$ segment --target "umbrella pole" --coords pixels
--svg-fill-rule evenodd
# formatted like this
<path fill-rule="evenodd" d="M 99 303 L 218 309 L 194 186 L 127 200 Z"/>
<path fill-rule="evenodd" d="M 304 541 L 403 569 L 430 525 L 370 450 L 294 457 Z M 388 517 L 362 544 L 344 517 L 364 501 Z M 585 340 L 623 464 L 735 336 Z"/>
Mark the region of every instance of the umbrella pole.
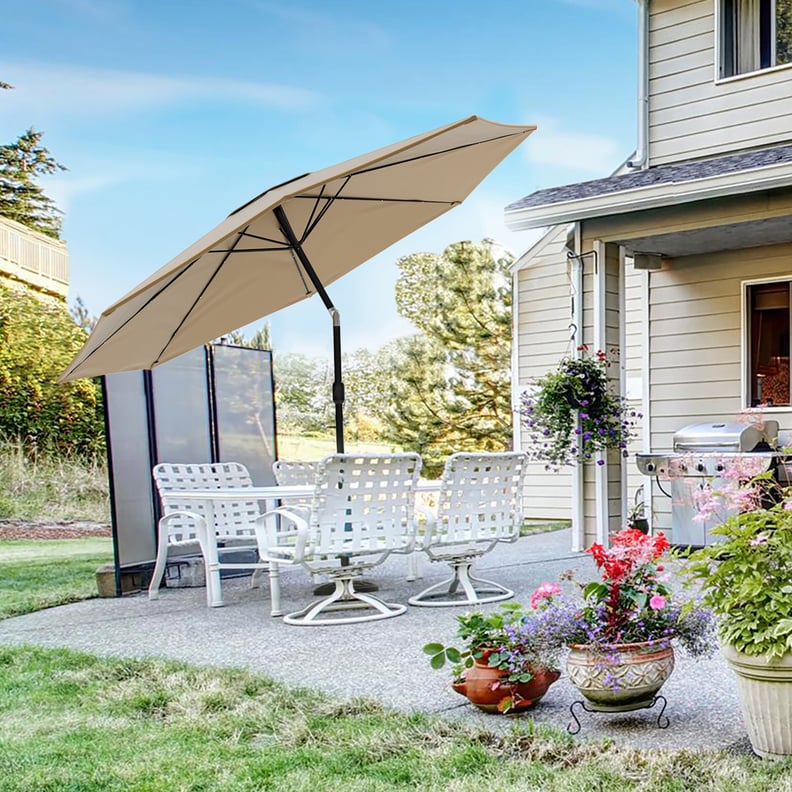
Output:
<path fill-rule="evenodd" d="M 335 406 L 336 449 L 338 453 L 344 453 L 343 405 L 345 397 L 342 375 L 340 314 L 334 305 L 317 275 L 308 257 L 294 232 L 282 206 L 275 206 L 273 212 L 291 248 L 300 261 L 305 271 L 324 304 L 331 317 L 333 325 L 334 373 L 334 381 L 332 387 L 332 396 Z"/>

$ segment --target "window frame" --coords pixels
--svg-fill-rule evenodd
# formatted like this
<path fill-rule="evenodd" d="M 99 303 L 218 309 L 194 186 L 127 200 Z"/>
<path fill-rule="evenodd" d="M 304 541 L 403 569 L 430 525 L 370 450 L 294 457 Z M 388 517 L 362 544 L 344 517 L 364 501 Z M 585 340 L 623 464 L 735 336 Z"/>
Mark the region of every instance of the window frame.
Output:
<path fill-rule="evenodd" d="M 763 405 L 759 408 L 764 412 L 781 413 L 792 412 L 792 275 L 783 275 L 774 277 L 765 277 L 741 281 L 741 352 L 740 358 L 741 378 L 741 392 L 740 401 L 743 409 L 757 409 L 751 402 L 751 323 L 752 319 L 750 293 L 751 287 L 780 283 L 786 283 L 790 294 L 789 313 L 790 337 L 790 403 L 782 405 Z"/>
<path fill-rule="evenodd" d="M 772 12 L 770 16 L 770 65 L 758 67 L 747 71 L 737 72 L 732 64 L 732 73 L 727 73 L 727 56 L 730 62 L 734 60 L 734 26 L 727 11 L 727 5 L 736 2 L 736 0 L 714 0 L 715 38 L 715 50 L 716 56 L 714 66 L 716 83 L 728 82 L 784 69 L 792 68 L 792 61 L 781 64 L 775 63 L 776 55 L 776 0 L 769 0 L 772 4 Z"/>

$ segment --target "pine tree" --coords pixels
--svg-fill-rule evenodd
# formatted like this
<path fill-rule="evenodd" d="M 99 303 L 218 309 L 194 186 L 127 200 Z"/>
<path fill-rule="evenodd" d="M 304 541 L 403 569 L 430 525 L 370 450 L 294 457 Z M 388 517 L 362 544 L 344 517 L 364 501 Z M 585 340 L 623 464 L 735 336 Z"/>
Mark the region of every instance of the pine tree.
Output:
<path fill-rule="evenodd" d="M 62 213 L 36 182 L 37 177 L 67 169 L 59 164 L 41 144 L 42 133 L 30 128 L 13 143 L 0 146 L 0 215 L 23 224 L 32 229 L 54 238 L 60 239 Z"/>
<path fill-rule="evenodd" d="M 449 246 L 441 254 L 421 253 L 404 257 L 397 262 L 401 272 L 396 288 L 397 310 L 422 332 L 402 345 L 393 377 L 393 396 L 386 414 L 389 439 L 407 449 L 419 451 L 433 467 L 443 457 L 458 450 L 503 450 L 511 445 L 512 419 L 510 389 L 511 321 L 510 255 L 497 256 L 498 247 L 488 239 L 478 245 L 463 241 Z"/>

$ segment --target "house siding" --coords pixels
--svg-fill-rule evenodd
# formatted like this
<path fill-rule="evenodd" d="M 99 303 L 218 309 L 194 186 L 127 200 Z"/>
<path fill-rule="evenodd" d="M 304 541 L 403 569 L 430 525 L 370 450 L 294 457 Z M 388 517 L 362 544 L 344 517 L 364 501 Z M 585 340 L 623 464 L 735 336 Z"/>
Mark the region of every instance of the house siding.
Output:
<path fill-rule="evenodd" d="M 654 450 L 672 449 L 674 434 L 687 424 L 720 420 L 733 420 L 744 406 L 742 396 L 742 343 L 744 331 L 742 317 L 742 294 L 744 281 L 792 276 L 792 245 L 786 244 L 675 259 L 672 265 L 651 274 L 650 330 L 651 342 L 651 443 Z M 657 527 L 671 532 L 671 501 L 654 486 L 653 507 Z M 792 431 L 792 411 L 788 408 L 767 409 L 767 416 L 779 421 L 780 430 Z"/>
<path fill-rule="evenodd" d="M 696 0 L 689 2 L 674 0 L 654 0 L 650 5 L 649 40 L 649 161 L 652 166 L 785 142 L 792 139 L 792 66 L 756 72 L 722 81 L 717 81 L 715 13 L 716 0 Z"/>
<path fill-rule="evenodd" d="M 571 305 L 566 253 L 566 227 L 558 227 L 553 229 L 516 264 L 515 281 L 517 308 L 515 343 L 516 382 L 515 397 L 519 408 L 519 395 L 534 379 L 552 369 L 569 350 Z M 524 493 L 525 516 L 532 519 L 572 519 L 572 473 L 566 470 L 556 473 L 545 471 L 542 463 L 532 462 L 529 466 Z M 526 429 L 521 424 L 516 431 L 516 448 L 527 449 L 530 443 Z"/>

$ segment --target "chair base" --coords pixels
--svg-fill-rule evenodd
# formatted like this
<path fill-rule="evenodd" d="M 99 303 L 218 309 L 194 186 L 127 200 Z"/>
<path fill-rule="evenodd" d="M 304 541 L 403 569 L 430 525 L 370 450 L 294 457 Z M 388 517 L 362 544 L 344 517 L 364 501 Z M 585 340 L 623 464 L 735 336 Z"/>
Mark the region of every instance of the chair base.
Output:
<path fill-rule="evenodd" d="M 355 590 L 353 577 L 334 578 L 335 588 L 331 595 L 298 611 L 286 615 L 283 619 L 284 623 L 299 626 L 319 626 L 374 621 L 401 615 L 406 611 L 406 606 L 398 603 L 387 603 L 367 593 Z M 353 611 L 363 609 L 374 611 L 364 615 L 336 616 L 331 615 L 340 611 Z"/>
<path fill-rule="evenodd" d="M 449 578 L 431 586 L 408 600 L 410 605 L 425 607 L 444 607 L 466 605 L 477 605 L 505 600 L 514 596 L 514 592 L 498 583 L 473 576 L 470 572 L 471 563 L 466 561 L 452 565 L 454 575 Z"/>

